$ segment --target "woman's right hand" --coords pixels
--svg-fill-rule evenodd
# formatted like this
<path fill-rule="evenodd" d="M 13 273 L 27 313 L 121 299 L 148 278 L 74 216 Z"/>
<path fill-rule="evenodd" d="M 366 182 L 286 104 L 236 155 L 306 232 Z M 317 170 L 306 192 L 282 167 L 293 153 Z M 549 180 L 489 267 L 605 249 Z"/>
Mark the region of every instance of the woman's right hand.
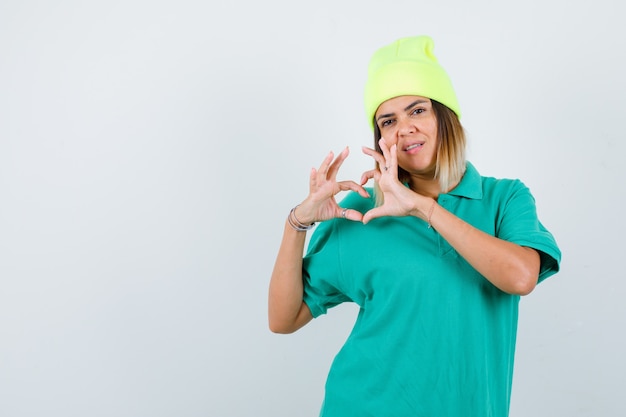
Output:
<path fill-rule="evenodd" d="M 336 179 L 339 169 L 349 154 L 349 148 L 347 147 L 335 158 L 332 150 L 324 160 L 318 169 L 312 168 L 310 176 L 309 194 L 305 200 L 297 207 L 294 213 L 296 217 L 301 223 L 306 224 L 323 221 L 338 217 L 343 217 L 355 221 L 362 221 L 363 217 L 362 213 L 352 209 L 342 209 L 337 203 L 335 197 L 339 192 L 351 190 L 357 192 L 363 197 L 368 198 L 369 194 L 362 186 L 353 181 L 337 181 Z"/>
<path fill-rule="evenodd" d="M 290 224 L 290 220 L 286 220 L 285 231 L 276 260 L 270 283 L 268 306 L 268 316 L 270 329 L 274 332 L 281 333 L 292 333 L 311 321 L 313 317 L 309 308 L 303 300 L 303 253 L 306 234 L 301 233 Z M 363 215 L 355 210 L 345 210 L 339 207 L 336 201 L 336 196 L 339 192 L 352 190 L 367 198 L 369 195 L 363 186 L 351 181 L 337 181 L 336 177 L 340 168 L 350 151 L 346 148 L 335 158 L 331 151 L 318 169 L 312 168 L 310 176 L 309 194 L 303 202 L 295 208 L 294 214 L 299 223 L 304 225 L 340 217 L 345 213 L 345 217 L 351 220 L 362 221 Z"/>

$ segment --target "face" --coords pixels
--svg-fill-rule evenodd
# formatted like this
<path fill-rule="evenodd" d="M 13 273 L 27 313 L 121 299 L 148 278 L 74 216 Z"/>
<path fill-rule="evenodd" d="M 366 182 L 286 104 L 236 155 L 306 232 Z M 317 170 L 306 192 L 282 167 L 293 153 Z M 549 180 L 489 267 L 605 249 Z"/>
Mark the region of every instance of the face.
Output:
<path fill-rule="evenodd" d="M 419 96 L 399 96 L 383 102 L 376 111 L 375 120 L 383 138 L 390 147 L 396 143 L 397 147 L 398 165 L 413 176 L 424 176 L 428 178 L 433 178 L 436 164 L 437 146 L 437 121 L 430 99 Z"/>

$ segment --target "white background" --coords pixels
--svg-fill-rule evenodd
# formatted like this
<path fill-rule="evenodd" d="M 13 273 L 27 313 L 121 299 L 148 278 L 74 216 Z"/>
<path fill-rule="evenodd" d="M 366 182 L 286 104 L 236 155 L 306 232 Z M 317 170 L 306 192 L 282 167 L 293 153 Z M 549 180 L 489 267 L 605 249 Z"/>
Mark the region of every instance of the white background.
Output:
<path fill-rule="evenodd" d="M 450 74 L 458 94 L 469 139 L 469 158 L 483 175 L 521 178 L 535 195 L 541 220 L 554 234 L 563 252 L 562 270 L 522 300 L 511 416 L 625 416 L 623 389 L 626 384 L 625 341 L 624 202 L 625 31 L 616 1 L 352 1 L 149 1 L 145 0 L 73 1 L 4 0 L 0 2 L 0 416 L 51 416 L 317 416 L 328 366 L 350 330 L 357 309 L 342 305 L 292 336 L 273 335 L 267 328 L 267 285 L 287 212 L 307 194 L 309 168 L 318 165 L 328 151 L 352 147 L 342 178 L 356 178 L 373 164 L 359 150 L 373 141 L 363 113 L 362 95 L 367 63 L 374 50 L 400 37 L 427 33 L 435 39 L 435 54 Z"/>

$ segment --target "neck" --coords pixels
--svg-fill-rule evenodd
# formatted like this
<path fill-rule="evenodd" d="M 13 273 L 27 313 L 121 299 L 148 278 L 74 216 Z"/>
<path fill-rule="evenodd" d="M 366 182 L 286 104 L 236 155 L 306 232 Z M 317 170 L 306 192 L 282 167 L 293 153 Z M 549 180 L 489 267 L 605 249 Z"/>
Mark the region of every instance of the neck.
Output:
<path fill-rule="evenodd" d="M 408 183 L 411 190 L 421 195 L 432 198 L 437 199 L 441 191 L 440 185 L 438 180 L 430 178 L 428 179 L 421 177 L 415 176 L 411 176 Z"/>

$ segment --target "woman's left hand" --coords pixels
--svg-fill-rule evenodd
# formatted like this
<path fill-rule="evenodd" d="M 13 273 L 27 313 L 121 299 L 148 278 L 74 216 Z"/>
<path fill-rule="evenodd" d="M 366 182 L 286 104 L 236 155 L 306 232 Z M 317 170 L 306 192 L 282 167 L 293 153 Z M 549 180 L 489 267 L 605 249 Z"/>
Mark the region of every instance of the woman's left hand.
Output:
<path fill-rule="evenodd" d="M 510 294 L 525 295 L 531 292 L 537 284 L 541 264 L 539 253 L 534 249 L 510 242 L 481 231 L 440 206 L 433 203 L 433 199 L 413 191 L 398 180 L 397 150 L 394 144 L 390 149 L 382 138 L 379 143 L 383 154 L 364 147 L 363 152 L 376 160 L 379 168 L 364 173 L 361 180 L 362 184 L 373 178 L 377 181 L 384 198 L 383 204 L 368 211 L 363 217 L 363 223 L 367 223 L 372 219 L 384 216 L 403 216 L 414 215 L 428 222 L 441 236 L 478 272 L 499 289 Z"/>
<path fill-rule="evenodd" d="M 417 193 L 407 187 L 398 180 L 397 147 L 394 143 L 390 148 L 382 137 L 379 142 L 382 154 L 370 148 L 363 147 L 363 152 L 373 158 L 378 164 L 378 168 L 363 173 L 361 180 L 361 184 L 365 184 L 369 179 L 373 179 L 378 182 L 379 187 L 383 194 L 383 204 L 370 210 L 364 214 L 363 221 L 364 224 L 375 218 L 386 216 L 407 216 L 412 215 L 425 219 L 425 215 L 417 208 L 419 199 L 430 199 Z"/>

